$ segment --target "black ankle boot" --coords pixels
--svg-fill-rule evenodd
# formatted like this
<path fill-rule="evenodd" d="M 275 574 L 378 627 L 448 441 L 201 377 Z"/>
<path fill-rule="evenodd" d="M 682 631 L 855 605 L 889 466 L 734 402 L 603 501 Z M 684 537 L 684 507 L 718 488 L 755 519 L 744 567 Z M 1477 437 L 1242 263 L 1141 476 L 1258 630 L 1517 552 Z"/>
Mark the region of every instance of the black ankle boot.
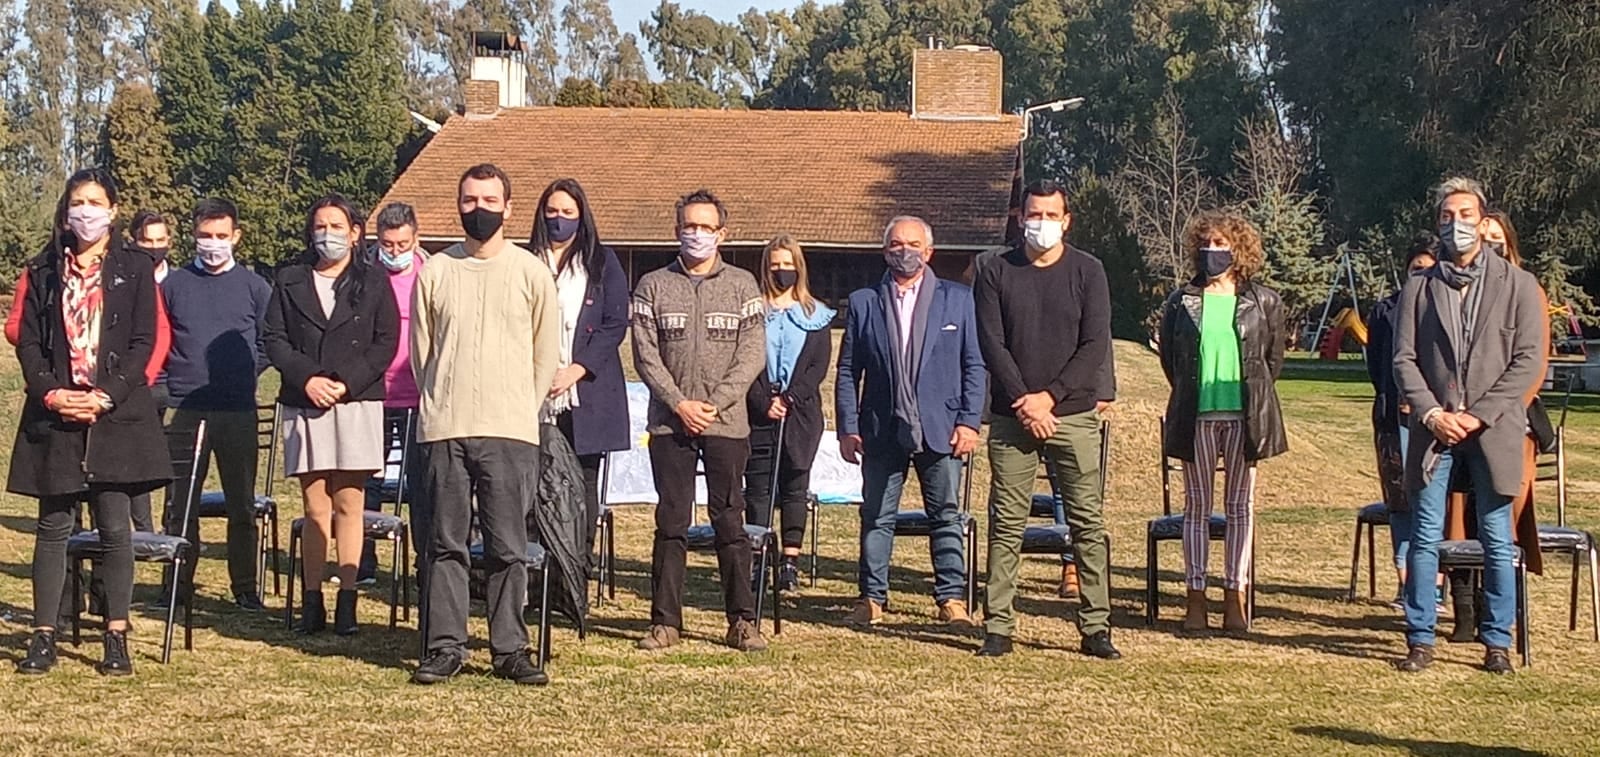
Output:
<path fill-rule="evenodd" d="M 334 625 L 334 632 L 339 635 L 346 636 L 355 634 L 358 630 L 356 615 L 356 608 L 358 593 L 353 589 L 342 589 L 337 592 Z"/>
<path fill-rule="evenodd" d="M 303 634 L 313 634 L 321 632 L 326 629 L 327 616 L 323 598 L 323 593 L 319 590 L 303 590 L 302 595 L 302 616 L 301 623 L 296 630 Z"/>
<path fill-rule="evenodd" d="M 49 672 L 57 663 L 56 636 L 54 630 L 35 630 L 30 638 L 27 655 L 16 664 L 17 673 L 27 675 L 42 675 Z"/>
<path fill-rule="evenodd" d="M 1454 619 L 1454 626 L 1448 641 L 1452 643 L 1471 643 L 1477 639 L 1477 630 L 1476 593 L 1473 588 L 1470 574 L 1463 572 L 1451 572 L 1449 580 Z"/>
<path fill-rule="evenodd" d="M 107 630 L 103 636 L 103 644 L 104 652 L 102 661 L 97 667 L 98 672 L 105 676 L 129 676 L 133 674 L 133 664 L 128 649 L 126 631 L 115 631 Z"/>

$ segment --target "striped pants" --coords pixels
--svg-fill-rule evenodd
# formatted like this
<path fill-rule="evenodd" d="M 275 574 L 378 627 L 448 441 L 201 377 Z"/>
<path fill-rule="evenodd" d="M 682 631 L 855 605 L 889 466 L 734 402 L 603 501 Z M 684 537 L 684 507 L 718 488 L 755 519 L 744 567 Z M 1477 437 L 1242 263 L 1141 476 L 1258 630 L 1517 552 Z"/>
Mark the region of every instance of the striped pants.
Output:
<path fill-rule="evenodd" d="M 1187 585 L 1190 590 L 1203 590 L 1206 585 L 1209 545 L 1209 522 L 1213 510 L 1216 463 L 1220 455 L 1224 476 L 1224 508 L 1226 523 L 1225 539 L 1224 586 L 1229 589 L 1241 590 L 1248 586 L 1253 538 L 1253 500 L 1256 470 L 1244 455 L 1244 422 L 1240 420 L 1214 420 L 1202 419 L 1197 422 L 1195 441 L 1195 462 L 1184 462 L 1185 497 L 1183 543 Z"/>

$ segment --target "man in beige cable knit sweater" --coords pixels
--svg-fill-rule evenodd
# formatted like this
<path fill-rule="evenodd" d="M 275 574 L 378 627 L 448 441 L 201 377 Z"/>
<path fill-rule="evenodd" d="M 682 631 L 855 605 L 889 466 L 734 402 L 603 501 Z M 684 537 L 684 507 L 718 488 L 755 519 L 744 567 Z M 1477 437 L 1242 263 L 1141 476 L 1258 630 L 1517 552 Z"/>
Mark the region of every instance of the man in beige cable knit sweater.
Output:
<path fill-rule="evenodd" d="M 469 169 L 459 181 L 459 209 L 466 241 L 432 257 L 415 284 L 412 309 L 411 360 L 420 395 L 418 438 L 427 455 L 423 485 L 434 504 L 429 571 L 421 616 L 426 653 L 412 680 L 422 685 L 443 682 L 460 671 L 467 656 L 469 543 L 474 501 L 483 537 L 491 652 L 495 675 L 518 683 L 540 685 L 549 682 L 543 668 L 530 660 L 529 637 L 522 613 L 527 599 L 527 510 L 537 489 L 540 399 L 547 395 L 559 362 L 560 326 L 556 285 L 547 267 L 536 257 L 505 239 L 504 224 L 511 211 L 509 179 L 498 167 L 486 164 Z"/>

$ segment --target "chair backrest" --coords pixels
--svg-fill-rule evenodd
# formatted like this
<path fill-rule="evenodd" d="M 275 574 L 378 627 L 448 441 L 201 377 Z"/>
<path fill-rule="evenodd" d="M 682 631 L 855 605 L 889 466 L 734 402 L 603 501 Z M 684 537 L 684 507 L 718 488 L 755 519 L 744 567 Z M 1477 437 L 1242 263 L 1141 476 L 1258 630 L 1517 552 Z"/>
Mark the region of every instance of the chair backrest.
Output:
<path fill-rule="evenodd" d="M 1577 377 L 1575 373 L 1570 373 L 1566 378 L 1564 390 L 1560 403 L 1560 411 L 1553 423 L 1556 437 L 1555 452 L 1538 455 L 1536 459 L 1535 482 L 1554 483 L 1556 494 L 1557 526 L 1566 526 L 1567 485 L 1565 447 L 1565 426 L 1575 381 Z M 1542 388 L 1547 391 L 1554 391 L 1561 382 L 1553 377 L 1545 380 Z"/>
<path fill-rule="evenodd" d="M 276 471 L 277 454 L 282 406 L 277 403 L 256 406 L 256 449 L 258 454 L 265 451 L 266 455 L 264 475 L 260 482 L 262 497 L 270 497 Z"/>
<path fill-rule="evenodd" d="M 1176 473 L 1181 477 L 1184 470 L 1183 461 L 1169 457 L 1165 454 L 1163 442 L 1165 435 L 1166 419 L 1163 415 L 1160 420 L 1161 438 L 1158 442 L 1158 453 L 1161 457 L 1161 485 L 1163 505 L 1163 514 L 1170 517 L 1173 513 L 1172 501 L 1173 495 L 1173 487 L 1171 481 L 1172 474 Z M 1216 471 L 1223 471 L 1224 467 L 1218 462 Z"/>
<path fill-rule="evenodd" d="M 386 463 L 392 453 L 398 452 L 399 464 L 393 503 L 396 517 L 403 517 L 403 508 L 407 499 L 406 494 L 409 455 L 413 446 L 411 442 L 415 432 L 417 409 L 407 408 L 400 422 L 400 433 L 390 436 L 386 444 L 384 459 Z"/>
<path fill-rule="evenodd" d="M 1102 420 L 1098 429 L 1099 457 L 1099 493 L 1103 505 L 1108 488 L 1111 429 L 1109 420 Z M 1045 456 L 1042 452 L 1040 456 L 1041 470 L 1039 477 L 1047 479 L 1053 497 L 1061 502 L 1062 494 L 1054 473 Z"/>
<path fill-rule="evenodd" d="M 192 436 L 168 431 L 168 446 L 174 471 L 188 470 L 187 478 L 174 477 L 172 489 L 182 496 L 183 508 L 180 536 L 186 540 L 192 537 L 187 531 L 190 521 L 191 510 L 199 499 L 203 481 L 199 476 L 207 435 L 207 422 L 202 419 L 197 425 Z M 169 508 L 171 490 L 169 490 Z"/>

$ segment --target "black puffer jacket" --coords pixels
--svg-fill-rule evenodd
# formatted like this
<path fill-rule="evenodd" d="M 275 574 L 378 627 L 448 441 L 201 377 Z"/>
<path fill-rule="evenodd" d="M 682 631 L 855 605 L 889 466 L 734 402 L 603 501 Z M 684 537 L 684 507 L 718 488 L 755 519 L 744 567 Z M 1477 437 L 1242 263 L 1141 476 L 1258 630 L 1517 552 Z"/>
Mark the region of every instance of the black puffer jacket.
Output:
<path fill-rule="evenodd" d="M 1287 452 L 1287 441 L 1275 383 L 1281 372 L 1285 351 L 1284 320 L 1280 295 L 1268 287 L 1247 282 L 1239 286 L 1234 325 L 1240 338 L 1245 412 L 1245 455 L 1250 462 L 1265 459 Z M 1193 463 L 1199 392 L 1200 325 L 1204 282 L 1191 282 L 1173 292 L 1164 303 L 1161 324 L 1161 364 L 1172 389 L 1167 408 L 1163 440 L 1164 455 Z"/>

